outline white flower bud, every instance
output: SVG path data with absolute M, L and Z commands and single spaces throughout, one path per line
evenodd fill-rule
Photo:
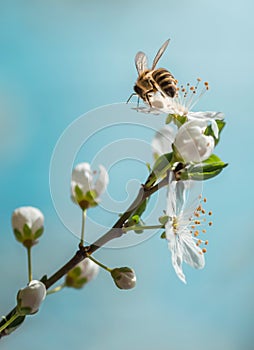
M 45 298 L 46 296 L 46 290 L 45 285 L 41 282 L 37 280 L 32 280 L 28 285 L 28 286 L 20 290 L 19 291 L 17 295 L 17 309 L 19 314 L 22 315 L 28 315 L 36 313 L 38 311 L 40 306 L 42 302 Z
M 120 268 L 116 268 L 111 271 L 111 275 L 117 287 L 121 289 L 131 289 L 135 287 L 136 283 L 136 278 L 135 271 L 132 269 L 128 267 L 122 267 Z
M 207 122 L 194 120 L 186 123 L 181 126 L 177 134 L 174 142 L 174 146 L 182 159 L 187 163 L 190 162 L 200 162 L 209 158 L 213 151 L 215 146 L 214 138 L 212 136 L 208 136 L 204 134 L 205 130 L 207 126 Z
M 65 281 L 66 286 L 78 289 L 82 288 L 84 285 L 93 279 L 98 275 L 99 271 L 99 266 L 91 260 L 88 258 L 86 258 L 78 264 L 71 270 L 67 273 Z
M 36 240 L 42 235 L 44 228 L 44 217 L 42 213 L 39 209 L 32 207 L 21 207 L 16 209 L 13 213 L 12 218 L 12 225 L 15 236 L 18 241 L 22 243 L 26 246 L 31 246 L 36 243 Z
M 108 174 L 105 168 L 101 164 L 99 167 L 99 174 L 96 181 L 94 181 L 94 173 L 91 168 L 89 163 L 80 163 L 74 168 L 72 173 L 71 188 L 71 197 L 74 202 L 80 206 L 83 210 L 97 205 L 100 199 L 101 194 L 106 190 L 109 180 Z

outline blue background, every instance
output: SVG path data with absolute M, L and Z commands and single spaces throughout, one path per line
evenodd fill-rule
M 252 349 L 254 313 L 253 254 L 253 203 L 251 182 L 253 171 L 253 130 L 252 101 L 254 57 L 253 40 L 254 26 L 252 16 L 254 10 L 253 1 L 154 1 L 59 1 L 10 1 L 0 1 L 0 99 L 1 103 L 0 116 L 1 205 L 0 218 L 1 225 L 0 264 L 1 285 L 0 309 L 3 316 L 13 307 L 17 290 L 26 284 L 26 258 L 24 249 L 16 242 L 11 231 L 10 218 L 12 212 L 17 206 L 30 205 L 39 207 L 46 216 L 46 232 L 33 252 L 35 277 L 39 278 L 45 273 L 51 274 L 72 255 L 78 242 L 61 223 L 52 204 L 48 183 L 50 159 L 57 140 L 71 122 L 90 109 L 107 104 L 125 101 L 131 92 L 137 74 L 133 62 L 136 52 L 142 48 L 151 59 L 159 47 L 169 36 L 172 40 L 161 62 L 174 73 L 180 81 L 192 81 L 199 76 L 210 81 L 211 91 L 199 102 L 198 110 L 221 110 L 226 114 L 227 126 L 217 152 L 230 166 L 217 178 L 205 184 L 205 193 L 214 212 L 214 222 L 205 269 L 199 272 L 185 267 L 188 283 L 185 287 L 177 278 L 170 263 L 170 256 L 165 243 L 156 236 L 135 247 L 123 249 L 102 249 L 96 256 L 110 266 L 127 265 L 134 267 L 138 276 L 138 286 L 129 292 L 117 290 L 108 275 L 102 271 L 96 280 L 81 291 L 67 290 L 49 298 L 35 317 L 30 317 L 16 333 L 0 341 L 3 349 L 87 348 L 92 349 L 160 349 L 189 350 L 212 349 L 225 350 Z M 115 178 L 111 178 L 110 191 L 124 197 L 125 193 Z M 131 171 L 133 177 L 144 179 L 146 172 L 133 164 Z

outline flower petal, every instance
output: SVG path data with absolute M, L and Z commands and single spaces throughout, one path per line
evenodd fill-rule
M 105 191 L 109 182 L 109 178 L 108 173 L 105 167 L 101 165 L 99 166 L 100 172 L 98 178 L 95 183 L 94 188 L 98 195 L 99 196 Z
M 205 262 L 204 255 L 202 251 L 196 244 L 188 230 L 181 232 L 182 257 L 184 261 L 185 262 L 191 266 L 197 269 L 201 269 L 205 266 Z
M 183 255 L 183 251 L 181 243 L 179 240 L 178 236 L 175 236 L 175 239 L 168 244 L 169 248 L 171 251 L 171 256 L 172 264 L 177 275 L 182 282 L 186 283 L 186 279 L 182 269 Z
M 91 190 L 93 176 L 90 165 L 89 163 L 80 163 L 73 169 L 72 173 L 71 190 L 71 194 L 74 199 L 76 195 L 74 190 L 77 184 L 81 190 L 84 194 Z
M 172 144 L 175 138 L 176 132 L 174 128 L 170 126 L 167 126 L 163 128 L 156 132 L 155 136 L 152 141 L 152 149 L 154 154 L 158 156 L 171 152 L 172 152 Z

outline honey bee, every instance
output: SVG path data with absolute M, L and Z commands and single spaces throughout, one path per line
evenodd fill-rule
M 164 97 L 168 96 L 173 98 L 176 94 L 177 90 L 177 81 L 174 77 L 169 71 L 164 68 L 160 68 L 156 69 L 155 68 L 159 60 L 165 51 L 168 45 L 170 40 L 168 39 L 161 47 L 157 53 L 153 61 L 152 67 L 150 70 L 147 66 L 147 55 L 143 52 L 138 52 L 135 57 L 135 62 L 136 68 L 138 72 L 138 78 L 134 87 L 134 92 L 129 98 L 127 102 L 129 102 L 133 95 L 137 95 L 150 105 L 152 107 L 149 97 L 151 97 L 151 93 L 156 93 L 158 92 Z

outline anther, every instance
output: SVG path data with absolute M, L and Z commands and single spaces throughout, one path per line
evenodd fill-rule
M 202 213 L 205 214 L 205 210 L 203 209 L 202 208 Z
M 204 253 L 208 252 L 207 251 L 206 248 L 203 248 L 202 251 Z
M 209 226 L 212 226 L 212 222 L 209 222 Z
M 203 202 L 204 200 L 205 204 L 207 202 L 207 198 L 204 198 Z
M 196 232 L 195 230 L 194 235 L 196 238 L 199 234 L 199 232 L 197 231 Z
M 212 211 L 209 211 L 208 215 L 212 215 Z
M 208 240 L 206 240 L 205 243 L 205 245 L 208 245 Z
M 204 229 L 203 228 L 202 233 L 206 233 L 206 230 Z

